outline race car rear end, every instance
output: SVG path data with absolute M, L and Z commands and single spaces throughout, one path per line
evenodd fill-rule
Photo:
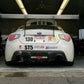
M 66 64 L 73 65 L 74 61 L 74 49 L 72 40 L 69 34 L 68 34 L 63 31 L 58 30 L 46 29 L 27 29 L 24 31 L 25 30 L 20 30 L 13 33 L 9 35 L 8 39 L 6 44 L 5 55 L 6 64 L 8 64 L 12 61 L 25 62 L 23 61 L 32 62 L 38 61 L 39 62 L 48 61 L 46 62 L 55 61 L 64 61 L 68 63 Z

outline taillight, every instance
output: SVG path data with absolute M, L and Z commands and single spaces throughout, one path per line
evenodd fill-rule
M 13 35 L 9 35 L 8 39 L 11 41 L 19 38 L 21 36 L 19 34 L 15 34 Z
M 66 41 L 70 41 L 71 37 L 68 35 L 61 34 L 59 35 L 60 39 L 62 39 Z

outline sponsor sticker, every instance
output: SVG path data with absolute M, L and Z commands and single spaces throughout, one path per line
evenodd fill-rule
M 19 49 L 23 48 L 22 47 L 22 45 L 19 45 Z
M 48 41 L 52 41 L 52 37 L 50 35 L 48 38 Z
M 55 36 L 54 39 L 55 41 L 59 41 L 59 37 L 57 36 Z
M 34 48 L 37 48 L 44 49 L 44 46 L 34 46 Z
M 45 39 L 45 37 L 35 37 L 35 39 Z
M 54 47 L 50 46 L 46 46 L 45 50 L 46 49 L 57 49 L 57 47 L 52 46 Z

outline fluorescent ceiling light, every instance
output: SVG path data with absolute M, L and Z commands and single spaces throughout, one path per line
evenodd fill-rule
M 27 12 L 22 2 L 22 0 L 16 0 L 16 2 L 18 5 L 23 14 L 27 14 Z
M 57 14 L 57 15 L 61 15 L 63 11 L 64 10 L 60 10 L 60 8 Z
M 24 13 L 23 14 L 27 15 L 27 12 L 24 8 L 20 10 Z
M 57 13 L 57 15 L 61 15 L 65 8 L 69 2 L 71 0 L 63 0 L 62 4 L 61 4 L 60 8 Z

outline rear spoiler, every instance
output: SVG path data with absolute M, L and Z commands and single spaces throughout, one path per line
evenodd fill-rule
M 30 14 L 26 15 L 22 14 L 0 14 L 0 19 L 79 19 L 79 15 L 63 15 L 49 14 Z

